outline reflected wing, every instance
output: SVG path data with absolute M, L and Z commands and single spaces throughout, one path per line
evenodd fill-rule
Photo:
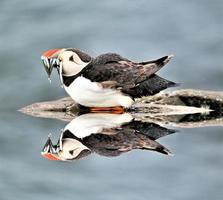
M 171 152 L 166 148 L 165 147 L 149 137 L 149 136 L 142 134 L 136 130 L 126 126 L 119 128 L 111 130 L 113 134 L 107 135 L 109 134 L 95 134 L 90 136 L 83 139 L 83 143 L 89 148 L 93 151 L 101 155 L 108 156 L 117 156 L 121 154 L 122 153 L 130 151 L 134 149 L 143 149 L 155 151 L 165 154 L 171 154 Z
M 143 134 L 147 136 L 153 140 L 157 140 L 159 138 L 166 136 L 170 134 L 172 134 L 176 132 L 176 130 L 170 129 L 168 129 L 159 125 L 158 124 L 145 122 L 134 120 L 127 124 L 122 126 L 122 128 L 125 128 L 132 129 L 139 133 Z

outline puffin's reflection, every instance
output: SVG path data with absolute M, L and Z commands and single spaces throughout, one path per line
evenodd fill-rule
M 84 114 L 75 118 L 68 124 L 66 126 L 61 134 L 57 144 L 53 145 L 49 135 L 49 137 L 41 153 L 45 157 L 51 160 L 60 160 L 65 161 L 77 159 L 84 157 L 92 153 L 96 153 L 103 156 L 116 156 L 134 149 L 142 149 L 156 151 L 164 154 L 171 155 L 170 151 L 162 145 L 155 141 L 155 140 L 159 138 L 175 132 L 176 131 L 165 128 L 153 123 L 148 123 L 134 120 L 132 116 L 128 113 L 120 114 L 98 113 L 87 113 L 89 114 Z

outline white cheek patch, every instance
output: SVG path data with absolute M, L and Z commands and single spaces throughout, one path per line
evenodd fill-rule
M 63 61 L 63 74 L 66 76 L 72 76 L 77 74 L 89 63 L 81 62 L 81 64 L 77 64 L 76 62 L 67 61 Z
M 61 61 L 62 59 L 63 66 L 62 66 L 63 68 L 62 73 L 63 71 L 63 75 L 68 76 L 72 76 L 77 74 L 88 64 L 87 62 L 83 62 L 77 54 L 73 52 L 67 51 L 66 51 L 59 55 L 60 59 Z M 73 59 L 70 59 L 71 58 Z

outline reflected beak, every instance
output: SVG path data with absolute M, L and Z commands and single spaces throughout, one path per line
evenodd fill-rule
M 55 152 L 53 150 L 53 143 L 52 143 L 50 135 L 49 135 L 47 140 L 42 150 L 41 154 L 51 153 Z
M 55 151 L 53 144 L 49 135 L 48 138 L 41 152 L 41 155 L 46 158 L 50 160 L 61 160 Z

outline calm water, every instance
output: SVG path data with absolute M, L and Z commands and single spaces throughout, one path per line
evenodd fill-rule
M 222 90 L 223 74 L 222 70 L 223 34 L 222 28 L 223 12 L 223 4 L 222 0 L 170 1 L 126 1 L 60 1 L 0 0 L 0 59 L 1 63 L 0 84 L 1 93 L 0 98 L 0 161 L 0 199 L 4 200 L 25 199 L 81 199 L 137 199 L 142 200 L 151 198 L 155 200 L 168 199 L 221 199 L 223 195 L 223 131 L 221 127 L 217 127 L 190 129 L 182 129 L 178 133 L 161 138 L 158 141 L 175 153 L 175 157 L 170 157 L 154 152 L 135 150 L 114 158 L 109 158 L 96 155 L 91 155 L 82 160 L 69 163 L 63 162 L 51 162 L 41 157 L 40 152 L 50 131 L 55 142 L 66 123 L 58 120 L 32 118 L 19 113 L 15 110 L 34 102 L 57 99 L 66 95 L 59 85 L 58 76 L 53 77 L 52 85 L 48 84 L 47 77 L 40 60 L 41 53 L 49 48 L 62 47 L 76 47 L 95 55 L 106 52 L 116 52 L 133 60 L 146 60 L 172 53 L 177 57 L 166 67 L 159 74 L 173 81 L 183 83 L 181 88 Z

